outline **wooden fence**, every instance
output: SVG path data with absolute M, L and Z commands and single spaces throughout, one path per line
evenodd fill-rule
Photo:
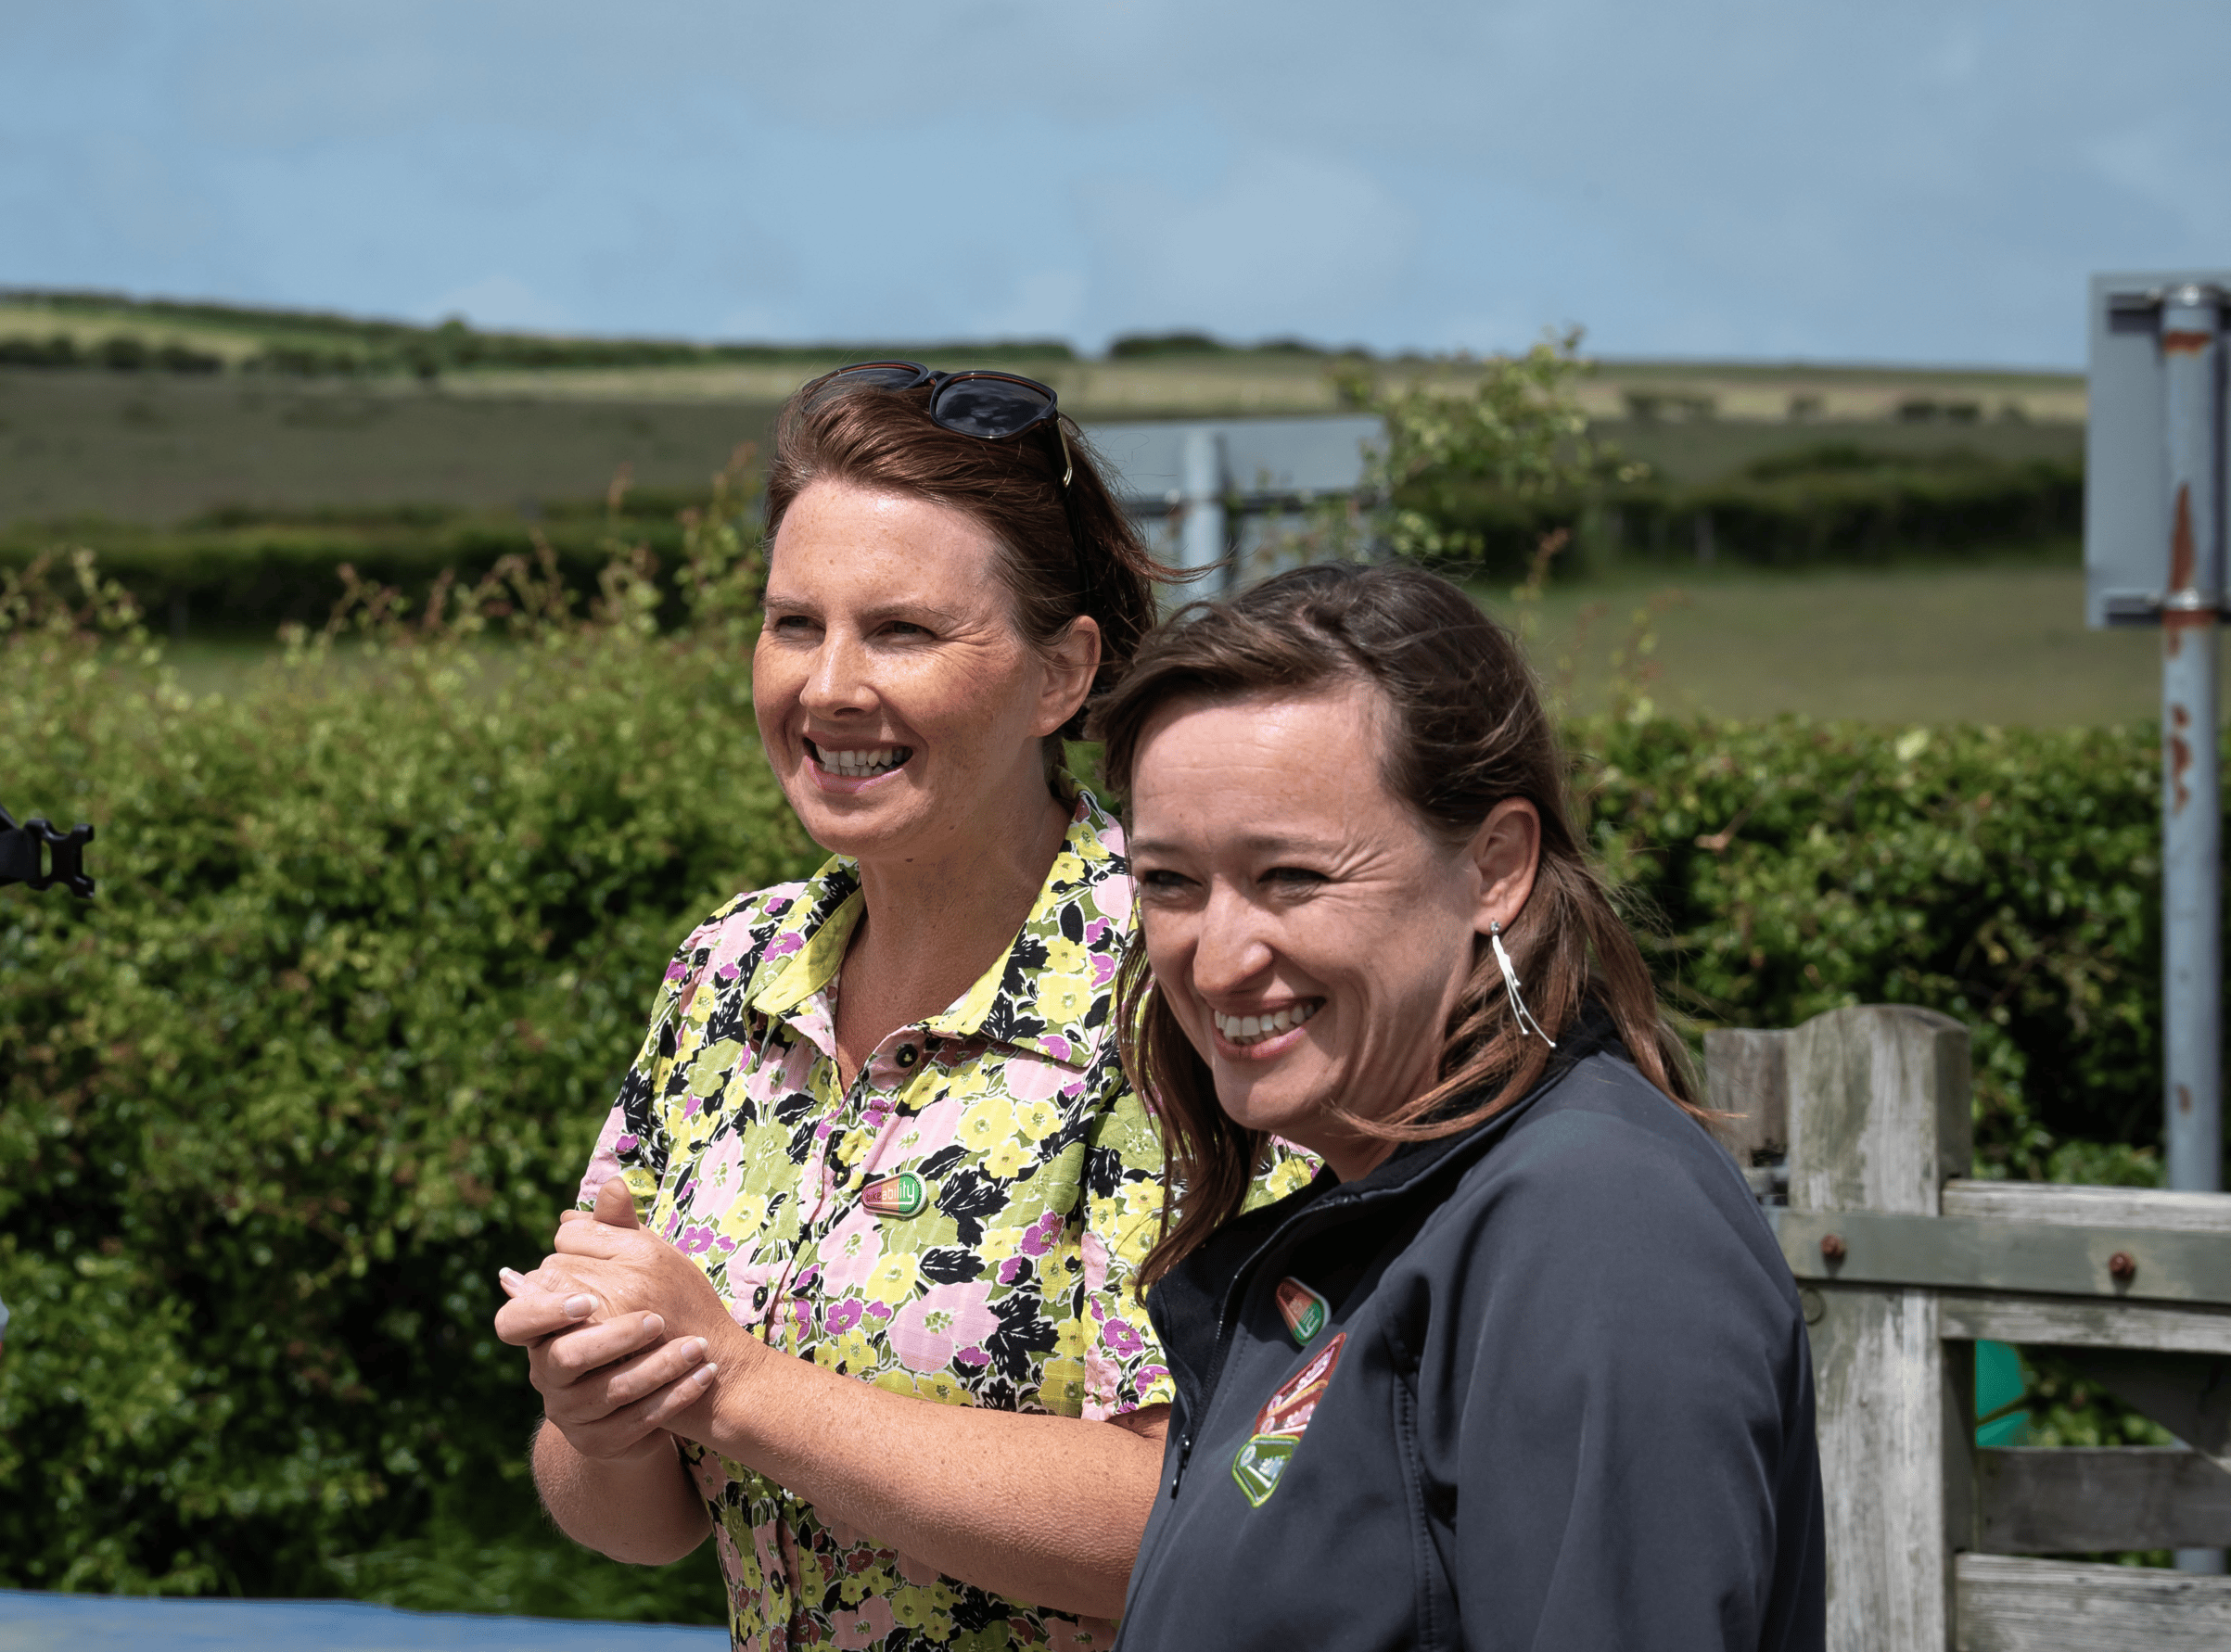
M 1770 1213 L 1801 1290 L 1815 1358 L 1827 1511 L 1829 1647 L 1835 1652 L 2223 1652 L 2231 1647 L 2231 1578 L 2048 1557 L 2141 1549 L 2231 1546 L 2231 1195 L 1972 1180 L 1969 1036 L 1957 1022 L 1928 1010 L 1880 1006 L 1831 1011 L 1790 1031 L 1707 1034 L 1707 1080 L 1714 1106 L 1743 1115 L 1730 1130 Z M 2186 1442 L 2170 1448 L 1980 1448 L 1975 1444 L 1974 1343 L 1983 1339 L 2049 1351 Z

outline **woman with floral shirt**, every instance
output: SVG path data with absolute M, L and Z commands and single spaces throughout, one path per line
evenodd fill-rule
M 770 571 L 753 686 L 762 743 L 806 829 L 837 857 L 807 882 L 740 896 L 683 942 L 554 1254 L 531 1276 L 508 1275 L 498 1333 L 527 1347 L 549 1422 L 535 1445 L 536 1479 L 554 1518 L 578 1540 L 624 1560 L 667 1562 L 716 1534 L 738 1646 L 1105 1646 L 1154 1491 L 1169 1382 L 1135 1289 L 1135 1269 L 1161 1231 L 1161 1144 L 1117 1064 L 1110 998 L 1133 901 L 1119 828 L 1059 770 L 1060 737 L 1153 619 L 1150 563 L 1042 385 L 876 362 L 810 385 L 785 413 L 769 488 Z

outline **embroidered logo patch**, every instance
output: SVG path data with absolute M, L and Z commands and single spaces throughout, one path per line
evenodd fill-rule
M 1345 1333 L 1340 1333 L 1301 1370 L 1281 1385 L 1256 1415 L 1253 1436 L 1242 1446 L 1232 1464 L 1232 1477 L 1252 1506 L 1260 1508 L 1275 1490 L 1338 1365 L 1345 1342 Z
M 1329 1316 L 1328 1304 L 1320 1295 L 1297 1279 L 1288 1277 L 1281 1280 L 1274 1293 L 1276 1303 L 1289 1331 L 1298 1345 L 1305 1347 L 1323 1329 Z
M 863 1207 L 875 1215 L 907 1218 L 919 1214 L 927 1205 L 926 1188 L 922 1178 L 912 1173 L 900 1173 L 867 1184 L 861 1190 L 861 1199 Z

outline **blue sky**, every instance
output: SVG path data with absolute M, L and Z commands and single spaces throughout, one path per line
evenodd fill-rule
M 2078 365 L 2084 275 L 2096 269 L 2231 265 L 2231 7 L 2221 1 L 1587 0 L 1366 5 L 1262 0 L 0 0 L 0 285 L 93 286 L 558 330 L 847 341 L 1054 334 L 1093 349 L 1118 332 L 1188 326 L 1393 349 L 1505 349 L 1576 322 L 1602 353 Z

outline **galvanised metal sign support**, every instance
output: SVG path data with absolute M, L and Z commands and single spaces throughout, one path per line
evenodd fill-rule
M 2088 617 L 2094 626 L 2154 625 L 2161 629 L 2163 671 L 2164 1127 L 2168 1185 L 2174 1190 L 2213 1191 L 2222 1188 L 2222 807 L 2219 777 L 2219 632 L 2225 595 L 2225 320 L 2231 271 L 2093 278 L 2085 547 Z
M 1227 489 L 1224 438 L 1214 427 L 1204 426 L 1187 432 L 1182 451 L 1182 480 L 1181 566 L 1205 571 L 1205 589 L 1188 595 L 1221 595 L 1231 587 L 1224 494 Z
M 2171 527 L 2168 574 L 2162 609 L 2164 798 L 2163 828 L 2166 1122 L 2169 1187 L 2174 1190 L 2214 1191 L 2222 1188 L 2222 1055 L 2221 796 L 2219 783 L 2219 608 L 2222 597 L 2224 451 L 2221 333 L 2222 288 L 2186 283 L 2163 295 L 2159 333 L 2163 368 Z
M 2148 276 L 2097 276 L 2092 283 L 2085 541 L 2088 618 L 2093 625 L 2156 624 L 2162 639 L 2163 1077 L 2167 1182 L 2172 1191 L 2216 1191 L 2223 1186 L 2222 1085 L 2222 806 L 2219 778 L 2219 631 L 2224 604 L 2226 438 L 2224 333 L 2231 272 L 2179 272 Z M 2222 1573 L 2225 1550 L 2178 1549 L 2174 1561 L 2185 1571 Z

